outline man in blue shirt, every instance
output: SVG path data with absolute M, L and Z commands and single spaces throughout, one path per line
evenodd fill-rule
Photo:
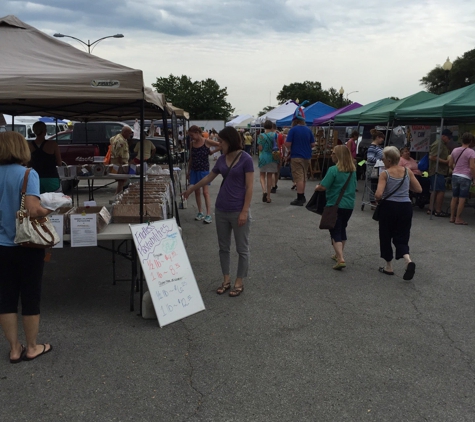
M 305 192 L 305 187 L 308 170 L 312 154 L 312 149 L 315 144 L 314 136 L 311 130 L 306 125 L 305 116 L 300 105 L 295 110 L 292 122 L 292 127 L 289 132 L 286 140 L 285 145 L 290 151 L 292 177 L 293 181 L 296 185 L 297 195 L 297 199 L 291 202 L 290 205 L 302 206 L 306 203 Z

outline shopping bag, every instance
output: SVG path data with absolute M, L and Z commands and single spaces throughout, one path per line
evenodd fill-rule
M 310 199 L 307 203 L 306 205 L 306 209 L 317 214 L 322 215 L 326 204 L 326 192 L 324 191 L 315 191 Z
M 424 172 L 428 170 L 429 166 L 429 155 L 427 154 L 419 161 L 418 165 L 418 169 L 422 172 Z
M 338 211 L 339 207 L 338 205 L 334 205 L 332 206 L 325 206 L 324 211 L 323 211 L 320 223 L 319 228 L 323 230 L 327 229 L 330 230 L 334 228 L 335 227 L 338 215 Z

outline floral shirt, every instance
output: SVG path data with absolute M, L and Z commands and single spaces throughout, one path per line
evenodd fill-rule
M 121 158 L 127 161 L 129 160 L 129 148 L 127 140 L 119 133 L 119 134 L 109 139 L 112 146 L 111 153 L 111 158 Z

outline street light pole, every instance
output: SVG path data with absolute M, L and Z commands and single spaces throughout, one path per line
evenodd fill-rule
M 89 55 L 91 52 L 91 48 L 101 41 L 108 38 L 123 38 L 124 36 L 123 34 L 119 34 L 103 37 L 91 43 L 89 39 L 87 43 L 77 38 L 72 36 L 59 33 L 55 33 L 53 37 L 61 38 L 66 37 L 71 38 L 81 43 L 87 47 L 88 51 Z
M 351 95 L 353 93 L 357 93 L 360 91 L 353 91 L 351 92 L 346 95 L 346 99 L 348 100 L 349 95 Z
M 449 57 L 447 57 L 447 59 L 443 65 L 442 68 L 445 72 L 445 82 L 446 88 L 445 92 L 448 92 L 449 88 L 449 73 L 452 68 L 452 64 L 450 61 Z
M 341 87 L 339 91 L 340 99 L 340 108 L 342 107 L 343 103 L 343 95 L 345 91 L 344 90 L 342 86 Z

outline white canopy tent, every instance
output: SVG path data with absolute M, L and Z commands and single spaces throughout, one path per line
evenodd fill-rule
M 246 126 L 256 119 L 252 115 L 248 114 L 244 114 L 236 117 L 230 121 L 226 123 L 226 126 L 239 127 L 248 127 Z
M 294 112 L 297 107 L 296 103 L 290 100 L 285 103 L 279 106 L 267 113 L 262 116 L 258 117 L 255 121 L 256 124 L 263 124 L 267 120 L 274 122 L 278 120 L 282 119 L 294 113 Z

